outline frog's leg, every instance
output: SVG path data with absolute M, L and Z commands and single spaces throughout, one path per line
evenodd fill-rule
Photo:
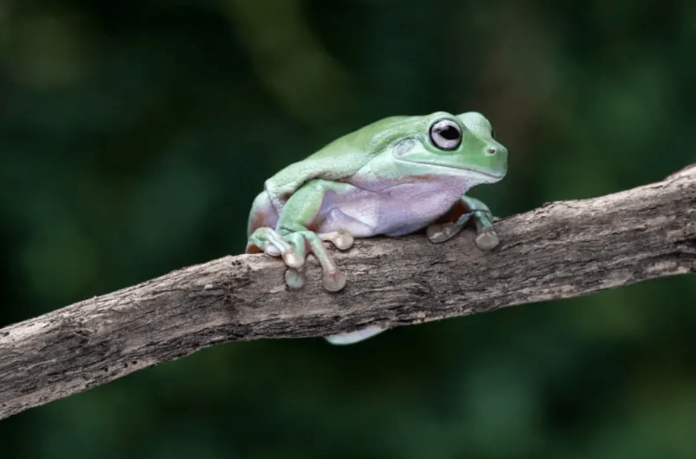
M 278 220 L 278 214 L 271 202 L 267 192 L 264 191 L 257 196 L 253 202 L 248 221 L 247 234 L 248 237 L 252 235 L 257 229 L 266 227 L 275 228 Z M 262 251 L 260 248 L 248 243 L 246 253 L 256 253 Z
M 290 268 L 286 273 L 286 282 L 290 288 L 300 288 L 305 281 L 304 272 L 305 261 L 308 251 L 314 254 L 322 266 L 324 287 L 331 291 L 340 291 L 345 285 L 346 279 L 322 243 L 322 239 L 331 241 L 340 249 L 350 248 L 354 240 L 351 235 L 341 232 L 326 233 L 320 236 L 310 229 L 320 227 L 320 215 L 326 191 L 344 185 L 318 179 L 308 182 L 297 190 L 283 206 L 275 229 L 267 227 L 257 228 L 249 238 L 249 246 L 258 248 L 270 255 L 281 255 L 286 265 Z
M 427 235 L 430 241 L 434 243 L 440 243 L 450 239 L 460 232 L 472 218 L 478 234 L 476 240 L 477 246 L 483 250 L 489 250 L 495 248 L 499 243 L 499 239 L 493 228 L 492 223 L 495 219 L 490 210 L 484 203 L 474 198 L 463 195 L 455 207 L 459 205 L 464 206 L 464 212 L 455 221 L 442 223 L 431 224 L 427 229 Z

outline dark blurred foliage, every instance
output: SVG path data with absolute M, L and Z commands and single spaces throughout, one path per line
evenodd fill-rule
M 474 190 L 501 216 L 524 212 L 548 201 L 598 196 L 659 180 L 696 159 L 696 1 L 548 1 L 361 0 L 138 0 L 0 0 L 0 266 L 2 295 L 0 325 L 13 323 L 192 264 L 243 251 L 248 208 L 267 177 L 340 135 L 387 115 L 476 110 L 486 113 L 510 153 L 509 175 L 502 183 Z M 488 314 L 393 330 L 359 345 L 337 349 L 318 339 L 230 343 L 199 352 L 0 422 L 0 457 L 5 458 L 546 458 L 696 458 L 696 287 L 693 275 L 653 281 L 582 298 L 516 307 Z

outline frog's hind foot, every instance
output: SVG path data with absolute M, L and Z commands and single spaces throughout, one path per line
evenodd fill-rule
M 482 202 L 477 199 L 462 195 L 460 208 L 466 211 L 457 217 L 456 205 L 450 217 L 457 220 L 447 222 L 435 223 L 427 227 L 426 233 L 429 240 L 434 243 L 441 243 L 450 239 L 460 232 L 471 220 L 472 220 L 477 231 L 476 244 L 481 250 L 490 250 L 496 247 L 499 243 L 499 239 L 493 227 L 493 222 L 497 220 L 492 214 L 489 208 Z

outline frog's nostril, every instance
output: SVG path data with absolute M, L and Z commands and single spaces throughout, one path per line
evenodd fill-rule
M 486 151 L 487 151 L 487 153 L 492 155 L 496 153 L 497 152 L 497 148 L 493 147 L 489 147 Z

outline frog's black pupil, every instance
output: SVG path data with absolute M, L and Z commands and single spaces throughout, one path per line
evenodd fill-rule
M 441 136 L 442 137 L 447 140 L 457 140 L 459 137 L 459 131 L 451 125 L 449 125 L 443 128 L 439 132 Z

